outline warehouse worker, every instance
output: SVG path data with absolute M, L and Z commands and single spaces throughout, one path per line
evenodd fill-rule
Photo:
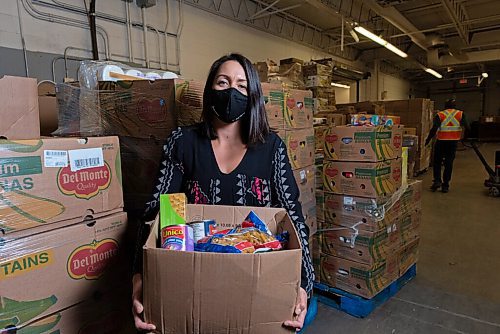
M 305 223 L 298 197 L 299 191 L 291 169 L 285 145 L 278 135 L 270 130 L 265 110 L 260 82 L 256 71 L 248 59 L 238 54 L 230 54 L 215 61 L 209 72 L 203 95 L 202 122 L 194 126 L 177 128 L 165 143 L 161 170 L 145 215 L 145 221 L 152 220 L 158 214 L 160 194 L 184 192 L 190 204 L 210 204 L 240 206 L 269 206 L 285 208 L 289 214 L 301 239 L 302 249 L 302 267 L 301 284 L 294 312 L 294 319 L 284 319 L 284 325 L 298 331 L 302 328 L 307 310 L 307 297 L 312 291 L 314 273 L 308 246 L 309 230 Z M 133 313 L 136 327 L 140 330 L 155 330 L 155 325 L 145 323 L 141 317 L 143 311 L 142 298 L 142 278 L 141 274 L 142 246 L 148 234 L 145 223 L 143 224 L 135 260 L 135 274 L 133 278 Z
M 433 126 L 426 140 L 426 146 L 430 143 L 433 137 L 437 134 L 437 140 L 434 147 L 433 174 L 434 179 L 431 187 L 431 191 L 435 191 L 441 187 L 441 191 L 446 194 L 449 190 L 449 185 L 452 174 L 453 163 L 455 156 L 458 142 L 462 136 L 462 126 L 469 130 L 469 125 L 463 111 L 456 109 L 456 103 L 453 98 L 445 102 L 445 110 L 438 112 L 435 116 L 433 122 Z M 444 172 L 441 178 L 441 166 L 444 160 Z

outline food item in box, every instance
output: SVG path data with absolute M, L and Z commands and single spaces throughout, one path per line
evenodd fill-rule
M 215 226 L 216 228 L 216 223 L 212 218 L 208 220 L 194 221 L 187 224 L 192 227 L 193 231 L 194 242 L 196 242 L 208 236 L 215 234 L 216 231 Z
M 376 126 L 380 125 L 391 126 L 396 124 L 400 124 L 400 116 L 381 115 L 359 114 L 351 114 L 351 120 L 350 125 L 360 126 L 364 125 L 371 126 Z
M 193 230 L 190 226 L 186 225 L 174 225 L 162 228 L 161 233 L 161 238 L 162 242 L 161 247 L 165 249 L 171 250 L 188 251 L 194 251 L 194 243 Z
M 227 230 L 219 232 L 211 236 L 202 239 L 197 242 L 195 249 L 196 251 L 226 253 L 254 253 L 256 249 L 279 250 L 282 248 L 281 241 L 285 240 L 286 236 L 280 236 L 280 240 L 274 237 L 264 222 L 252 211 L 247 216 L 240 226 L 238 226 L 228 231 Z
M 184 193 L 177 193 L 173 194 L 160 194 L 160 220 L 161 228 L 172 225 L 181 225 L 186 223 L 186 209 L 187 199 Z

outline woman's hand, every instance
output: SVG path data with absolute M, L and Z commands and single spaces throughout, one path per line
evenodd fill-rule
M 155 325 L 147 323 L 143 321 L 141 315 L 144 309 L 142 302 L 142 275 L 138 273 L 133 275 L 133 280 L 132 303 L 133 301 L 132 310 L 133 316 L 136 329 L 140 331 L 153 331 L 156 329 Z
M 295 328 L 296 332 L 300 331 L 304 324 L 305 317 L 307 313 L 307 295 L 306 291 L 301 287 L 298 294 L 294 312 L 294 320 L 288 320 L 284 322 L 284 326 L 289 327 Z

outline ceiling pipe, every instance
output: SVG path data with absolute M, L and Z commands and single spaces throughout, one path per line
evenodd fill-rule
M 408 36 L 412 41 L 412 42 L 424 50 L 427 51 L 430 44 L 426 37 L 423 33 L 417 33 L 407 34 L 413 32 L 418 31 L 418 29 L 396 9 L 390 6 L 386 7 L 382 7 L 374 0 L 364 0 L 363 5 L 367 6 L 378 15 L 385 19 L 385 20 L 404 33 L 409 35 Z

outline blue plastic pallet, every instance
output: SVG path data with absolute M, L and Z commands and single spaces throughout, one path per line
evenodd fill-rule
M 310 301 L 302 330 L 298 333 L 301 334 L 305 333 L 306 328 L 313 322 L 317 314 L 318 308 L 318 298 L 315 296 L 313 296 Z
M 402 276 L 372 298 L 371 299 L 367 299 L 321 283 L 315 283 L 314 286 L 318 301 L 328 306 L 338 309 L 356 317 L 363 318 L 369 315 L 374 309 L 382 304 L 397 293 L 401 288 L 416 276 L 416 264 L 413 264 Z

